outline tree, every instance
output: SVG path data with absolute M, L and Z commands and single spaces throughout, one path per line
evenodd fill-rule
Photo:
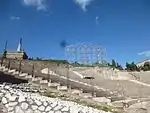
M 118 70 L 123 70 L 123 67 L 117 62 L 113 59 L 110 65 L 110 63 L 107 63 L 107 65 L 113 68 L 120 69 Z
M 132 62 L 131 65 L 133 71 L 138 71 L 138 68 L 134 62 Z
M 73 63 L 71 64 L 74 66 L 80 66 L 80 64 L 76 61 Z
M 29 58 L 27 59 L 29 60 L 33 60 L 33 57 Z
M 7 52 L 5 49 L 3 53 L 3 58 L 6 58 Z
M 120 70 L 123 70 L 123 68 L 118 62 L 116 68 Z
M 42 60 L 42 58 L 36 57 L 36 60 Z
M 126 69 L 127 71 L 131 71 L 131 66 L 127 61 L 126 63 Z
M 106 64 L 109 66 L 111 66 L 111 64 L 109 63 Z
M 111 64 L 113 68 L 116 68 L 116 63 L 114 59 L 112 60 L 112 64 Z
M 144 71 L 149 71 L 150 69 L 150 62 L 145 62 L 143 68 Z
M 130 65 L 127 61 L 126 66 L 126 70 L 129 71 L 139 71 L 139 69 L 133 61 Z

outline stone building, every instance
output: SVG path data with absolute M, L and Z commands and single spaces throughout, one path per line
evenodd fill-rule
M 9 52 L 9 50 L 6 54 L 6 58 L 14 59 L 18 59 L 22 60 L 23 59 L 28 59 L 28 57 L 26 53 L 27 52 L 22 51 L 18 52 L 19 51 Z
M 21 60 L 24 59 L 28 59 L 28 57 L 26 53 L 22 48 L 22 39 L 20 39 L 18 46 L 17 51 L 10 51 L 6 50 L 7 46 L 6 48 L 7 44 L 6 43 L 4 53 L 5 55 L 4 56 L 6 57 L 4 58 L 17 59 Z

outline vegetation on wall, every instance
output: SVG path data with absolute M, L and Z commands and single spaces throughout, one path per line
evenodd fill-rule
M 50 59 L 43 59 L 39 57 L 34 58 L 32 57 L 27 60 L 39 61 L 43 61 L 54 62 L 60 64 L 68 64 L 68 61 L 64 60 L 60 60 Z
M 28 60 L 33 60 L 33 61 L 49 61 L 49 62 L 55 62 L 55 63 L 59 63 L 60 64 L 61 63 L 61 64 L 69 64 L 73 66 L 76 66 L 77 67 L 79 66 L 79 67 L 93 67 L 93 66 L 105 66 L 99 63 L 93 63 L 93 64 L 82 64 L 76 61 L 77 62 L 69 63 L 67 60 L 57 60 L 57 59 L 43 59 L 39 57 L 33 58 L 33 57 L 28 58 Z M 107 63 L 104 63 L 107 64 Z M 106 61 L 105 61 L 106 62 Z
M 142 71 L 140 70 L 145 71 L 150 71 L 150 62 L 145 62 L 144 65 L 139 67 L 133 62 L 130 63 L 126 62 L 126 65 L 125 70 L 130 71 Z M 67 60 L 63 60 L 51 59 L 43 59 L 39 57 L 34 58 L 32 57 L 27 60 L 39 61 L 43 61 L 54 62 L 60 64 L 69 64 L 69 62 Z M 120 70 L 124 70 L 122 66 L 117 62 L 113 59 L 112 59 L 111 63 L 107 63 L 107 66 L 109 66 L 113 68 L 119 69 Z M 99 63 L 95 63 L 91 65 L 81 64 L 77 62 L 73 62 L 75 63 L 70 63 L 72 66 L 76 66 L 79 67 L 77 66 L 84 67 L 86 66 L 87 67 L 100 66 L 104 66 Z M 6 51 L 4 55 L 5 57 L 5 55 L 7 51 Z

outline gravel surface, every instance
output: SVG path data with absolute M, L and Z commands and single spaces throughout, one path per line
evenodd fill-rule
M 0 105 L 0 113 L 7 113 L 7 109 L 1 104 Z

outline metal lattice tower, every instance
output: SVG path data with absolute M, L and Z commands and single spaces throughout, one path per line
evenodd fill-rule
M 65 52 L 66 58 L 70 63 L 74 63 L 77 62 L 81 64 L 86 64 L 90 65 L 98 63 L 99 64 L 105 64 L 106 62 L 106 49 L 100 45 L 97 45 L 89 43 L 78 43 L 80 44 L 70 45 L 65 47 Z

